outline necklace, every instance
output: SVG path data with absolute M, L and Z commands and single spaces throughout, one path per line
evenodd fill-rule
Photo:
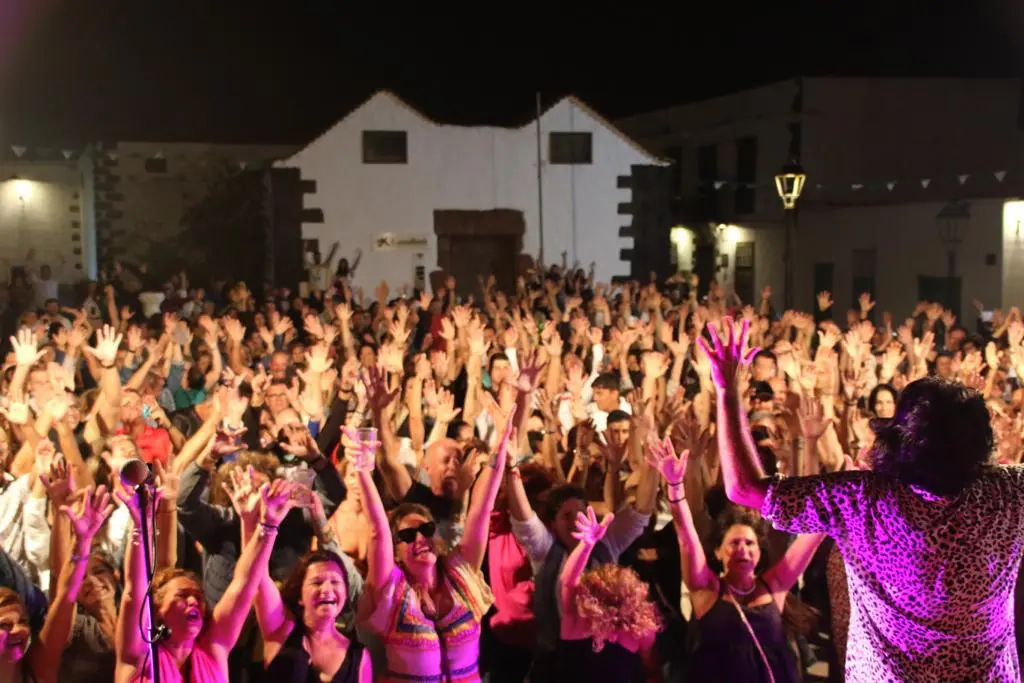
M 744 596 L 748 596 L 752 594 L 756 588 L 756 581 L 752 583 L 751 587 L 745 590 L 741 590 L 733 586 L 726 581 L 726 585 L 729 591 L 735 595 Z

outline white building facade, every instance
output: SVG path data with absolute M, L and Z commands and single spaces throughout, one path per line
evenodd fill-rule
M 953 304 L 963 317 L 971 315 L 972 299 L 992 308 L 1024 304 L 1024 239 L 1020 232 L 1024 209 L 1017 199 L 1024 196 L 1024 99 L 1019 79 L 879 79 L 801 78 L 618 121 L 620 128 L 653 152 L 677 162 L 677 185 L 683 198 L 700 198 L 716 215 L 719 255 L 717 276 L 726 284 L 752 280 L 755 293 L 770 285 L 781 308 L 784 275 L 784 214 L 772 180 L 795 146 L 807 174 L 794 249 L 794 304 L 810 311 L 817 291 L 829 289 L 841 312 L 851 306 L 861 291 L 870 291 L 882 309 L 902 321 L 920 299 L 938 300 L 940 292 L 955 291 Z M 958 222 L 959 244 L 946 243 L 940 211 L 954 203 L 966 207 L 966 215 Z M 694 233 L 682 218 L 673 238 L 681 270 L 688 270 Z M 947 281 L 950 251 L 955 252 L 955 280 Z
M 307 208 L 322 209 L 324 223 L 303 225 L 303 239 L 316 241 L 319 253 L 327 254 L 336 241 L 340 244 L 339 256 L 352 260 L 356 249 L 363 252 L 354 283 L 369 292 L 384 279 L 392 286 L 423 285 L 424 275 L 442 269 L 463 279 L 475 274 L 514 272 L 516 254 L 540 255 L 542 231 L 544 261 L 560 264 L 563 251 L 570 266 L 576 261 L 585 269 L 593 262 L 600 282 L 629 273 L 629 264 L 622 259 L 622 250 L 631 248 L 633 239 L 618 237 L 622 219 L 616 207 L 630 200 L 630 189 L 619 189 L 618 177 L 630 175 L 633 166 L 660 162 L 572 96 L 544 111 L 537 121 L 515 128 L 451 126 L 432 121 L 387 91 L 376 94 L 301 151 L 278 165 L 299 168 L 304 180 L 316 182 L 316 193 L 306 195 Z

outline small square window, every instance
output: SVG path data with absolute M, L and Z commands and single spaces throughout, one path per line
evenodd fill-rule
M 592 164 L 592 134 L 588 132 L 552 132 L 549 136 L 549 160 L 551 164 Z
M 167 173 L 168 169 L 168 166 L 166 158 L 150 158 L 145 160 L 144 165 L 145 171 L 148 173 Z
M 363 131 L 362 145 L 363 149 L 363 163 L 370 164 L 408 164 L 407 131 Z

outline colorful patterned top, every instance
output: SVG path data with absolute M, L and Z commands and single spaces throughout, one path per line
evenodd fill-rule
M 453 602 L 451 610 L 434 621 L 423 613 L 418 596 L 409 584 L 403 571 L 396 566 L 385 585 L 367 590 L 365 594 L 372 604 L 368 622 L 370 627 L 384 642 L 388 669 L 376 678 L 382 683 L 475 683 L 480 681 L 478 667 L 481 621 L 493 602 L 493 596 L 481 572 L 467 564 L 457 552 L 439 560 L 441 577 L 451 591 Z

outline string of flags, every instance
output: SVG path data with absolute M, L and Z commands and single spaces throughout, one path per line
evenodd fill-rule
M 55 160 L 58 152 L 65 161 L 69 161 L 74 157 L 80 154 L 85 150 L 63 148 L 57 149 L 42 147 L 29 147 L 22 145 L 10 145 L 9 147 L 15 158 L 21 160 Z M 102 142 L 96 146 L 96 153 L 114 162 L 118 161 L 122 156 L 116 151 L 103 149 Z M 228 161 L 229 163 L 244 171 L 250 166 L 251 162 L 244 160 Z M 213 160 L 199 159 L 198 165 L 205 168 L 211 164 L 221 163 L 220 159 Z M 145 158 L 166 160 L 164 152 L 159 150 Z
M 804 192 L 842 189 L 856 192 L 884 190 L 891 192 L 898 187 L 909 186 L 927 189 L 935 183 L 947 179 L 943 177 L 935 178 L 928 177 L 913 179 L 894 179 L 866 182 L 815 182 L 812 174 L 808 174 L 808 179 Z M 769 183 L 762 183 L 727 180 L 704 181 L 698 184 L 704 187 L 712 187 L 716 190 L 743 188 L 751 189 L 760 188 L 775 188 L 774 179 Z M 983 182 L 993 178 L 998 183 L 1003 183 L 1009 172 L 1005 170 L 998 170 L 989 172 L 956 174 L 951 179 L 961 186 L 966 186 L 972 179 Z

